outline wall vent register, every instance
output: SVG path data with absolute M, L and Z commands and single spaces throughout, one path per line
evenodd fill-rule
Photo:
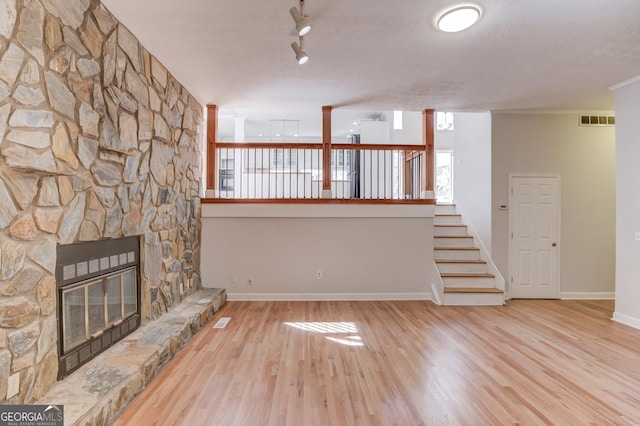
M 57 285 L 57 311 L 59 366 L 58 379 L 62 379 L 118 341 L 138 328 L 140 321 L 140 273 L 139 269 L 140 249 L 139 236 L 58 246 L 57 253 L 56 281 Z
M 615 116 L 595 115 L 581 115 L 579 123 L 582 126 L 615 126 Z

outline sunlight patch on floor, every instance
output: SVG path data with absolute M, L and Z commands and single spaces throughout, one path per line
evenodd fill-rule
M 360 336 L 348 336 L 344 338 L 339 338 L 326 336 L 325 338 L 328 340 L 347 346 L 364 346 L 364 342 L 363 344 L 362 339 Z
M 342 337 L 324 336 L 327 340 L 347 346 L 365 346 L 360 336 L 354 334 L 358 333 L 358 329 L 355 323 L 351 322 L 285 322 L 286 325 L 305 331 L 326 334 L 350 334 L 352 335 Z
M 309 331 L 319 333 L 359 333 L 356 324 L 352 322 L 285 322 L 286 325 L 306 331 Z

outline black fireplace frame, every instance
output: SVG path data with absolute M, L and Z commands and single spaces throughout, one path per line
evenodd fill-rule
M 77 243 L 57 246 L 56 285 L 56 296 L 57 302 L 56 315 L 58 339 L 57 340 L 59 365 L 58 372 L 58 381 L 67 376 L 123 338 L 130 334 L 140 326 L 141 320 L 141 243 L 139 235 L 121 238 Z M 63 342 L 63 309 L 62 298 L 63 290 L 72 285 L 105 275 L 132 268 L 136 267 L 137 294 L 136 299 L 136 312 L 128 316 L 121 321 L 108 327 L 99 335 L 91 338 L 65 352 Z M 119 261 L 112 262 L 107 266 L 101 264 L 97 271 L 91 272 L 83 265 L 82 272 L 76 273 L 81 263 L 119 256 L 134 252 L 134 261 L 127 260 L 123 262 Z

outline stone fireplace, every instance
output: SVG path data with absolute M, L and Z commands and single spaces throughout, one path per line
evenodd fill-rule
M 57 292 L 58 356 L 59 354 L 58 379 L 62 379 L 138 328 L 140 324 L 140 242 L 138 236 L 118 239 L 106 240 L 58 246 L 56 274 Z
M 75 370 L 89 352 L 99 354 L 135 325 L 155 322 L 200 287 L 200 173 L 203 108 L 154 56 L 142 47 L 136 37 L 97 0 L 5 0 L 0 7 L 0 237 L 0 404 L 32 403 L 42 397 L 58 379 Z M 129 240 L 140 250 L 133 255 L 138 266 L 136 291 L 129 286 L 132 277 L 129 248 L 94 258 L 68 260 L 59 248 L 77 246 L 89 254 L 92 242 Z M 70 329 L 60 349 L 57 338 L 60 327 Z M 67 321 L 60 308 L 66 304 L 77 320 Z M 96 267 L 105 277 L 93 276 Z

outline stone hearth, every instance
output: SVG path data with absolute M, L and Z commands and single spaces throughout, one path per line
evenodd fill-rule
M 56 322 L 56 251 L 57 245 L 141 235 L 141 316 L 143 325 L 160 318 L 200 287 L 200 174 L 203 108 L 191 95 L 98 0 L 2 0 L 0 10 L 0 404 L 28 404 L 41 399 L 56 382 L 58 366 Z
M 141 328 L 118 343 L 100 356 L 78 370 L 62 382 L 57 382 L 38 404 L 57 404 L 64 405 L 65 425 L 73 425 L 82 426 L 111 424 L 133 399 L 137 395 L 142 391 L 162 368 L 198 330 L 204 326 L 226 301 L 226 292 L 221 289 L 203 289 L 186 298 L 161 318 Z
M 92 426 L 111 424 L 133 399 L 137 395 L 142 391 L 162 368 L 202 326 L 204 326 L 226 301 L 226 292 L 221 289 L 203 289 L 186 298 L 159 319 L 139 329 L 75 372 L 62 382 L 58 382 L 37 404 L 64 404 L 65 425 Z

